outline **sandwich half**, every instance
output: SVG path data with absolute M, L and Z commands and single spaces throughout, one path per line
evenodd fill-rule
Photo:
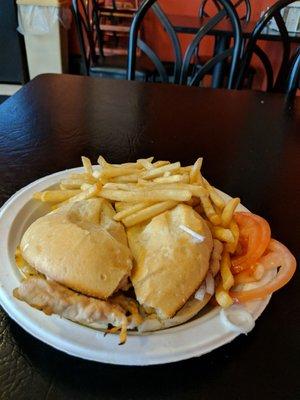
M 213 248 L 213 239 L 209 228 L 201 216 L 188 205 L 180 204 L 173 209 L 165 212 L 155 217 L 147 223 L 129 228 L 127 234 L 130 248 L 134 258 L 134 265 L 131 278 L 137 299 L 152 320 L 151 327 L 156 325 L 157 329 L 181 323 L 195 315 L 208 301 L 210 296 L 206 295 L 202 301 L 194 300 L 193 296 L 204 280 L 208 272 Z M 186 304 L 191 299 L 192 303 Z M 179 310 L 183 309 L 180 315 Z

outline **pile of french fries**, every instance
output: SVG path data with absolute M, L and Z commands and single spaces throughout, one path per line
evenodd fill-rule
M 114 219 L 123 223 L 126 228 L 142 223 L 182 203 L 192 206 L 209 224 L 213 237 L 221 241 L 224 245 L 220 267 L 220 279 L 215 294 L 217 302 L 223 307 L 229 307 L 233 302 L 229 294 L 229 290 L 235 283 L 231 268 L 230 255 L 236 252 L 239 236 L 239 229 L 233 217 L 236 208 L 240 202 L 240 198 L 233 198 L 226 204 L 216 190 L 201 174 L 202 158 L 198 158 L 193 165 L 181 166 L 180 162 L 159 161 L 153 162 L 154 157 L 139 159 L 134 163 L 110 164 L 100 155 L 97 166 L 92 166 L 91 161 L 86 157 L 82 157 L 84 172 L 70 174 L 69 178 L 61 180 L 59 189 L 35 193 L 34 198 L 43 202 L 51 203 L 53 210 L 66 204 L 95 197 L 99 197 L 109 200 L 116 211 Z

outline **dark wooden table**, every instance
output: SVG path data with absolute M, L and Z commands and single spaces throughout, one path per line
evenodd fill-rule
M 179 15 L 167 15 L 170 21 L 176 32 L 181 33 L 193 34 L 197 33 L 201 26 L 205 24 L 209 19 L 208 17 L 202 17 Z M 219 24 L 216 25 L 214 29 L 210 31 L 210 34 L 216 36 L 221 35 L 225 35 L 232 36 L 232 30 L 230 22 L 223 19 Z M 261 40 L 274 41 L 281 41 L 281 37 L 278 31 L 272 29 L 268 27 L 269 28 L 264 29 L 260 36 Z M 242 34 L 244 38 L 249 38 L 256 24 L 256 21 L 241 21 Z M 290 38 L 291 42 L 300 43 L 300 33 L 289 33 Z
M 289 106 L 281 95 L 271 95 L 254 92 L 243 92 L 136 83 L 123 81 L 95 80 L 85 77 L 46 75 L 35 79 L 0 106 L 0 205 L 20 188 L 38 178 L 69 167 L 79 166 L 82 153 L 95 161 L 99 153 L 112 162 L 123 162 L 152 155 L 160 159 L 180 160 L 184 163 L 190 163 L 200 155 L 204 156 L 204 173 L 216 186 L 234 196 L 240 196 L 244 204 L 270 221 L 274 237 L 281 240 L 299 257 L 299 203 L 300 98 L 296 100 L 293 106 Z M 0 399 L 54 399 L 109 399 L 152 400 L 169 399 L 231 399 L 295 400 L 300 398 L 300 325 L 299 270 L 293 280 L 279 292 L 275 294 L 266 310 L 257 322 L 255 329 L 247 336 L 241 336 L 229 344 L 202 357 L 169 365 L 146 367 L 127 367 L 104 365 L 77 359 L 53 349 L 30 336 L 0 310 Z

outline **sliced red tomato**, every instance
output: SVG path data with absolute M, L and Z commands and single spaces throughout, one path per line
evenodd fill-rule
M 251 213 L 245 212 L 235 212 L 234 218 L 239 227 L 240 234 L 239 238 L 240 250 L 239 254 L 231 258 L 232 264 L 232 272 L 235 274 L 239 273 L 244 270 L 249 268 L 254 265 L 257 261 L 265 252 L 270 242 L 271 234 L 270 226 L 266 220 L 261 217 Z
M 296 269 L 296 262 L 295 258 L 283 244 L 273 239 L 271 239 L 268 249 L 270 251 L 266 255 L 259 260 L 259 263 L 263 265 L 266 270 L 280 267 L 276 277 L 264 285 L 255 289 L 240 291 L 231 290 L 230 295 L 235 302 L 244 302 L 264 298 L 285 285 L 292 277 Z

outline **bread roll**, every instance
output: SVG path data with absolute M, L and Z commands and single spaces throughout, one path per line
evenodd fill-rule
M 209 267 L 209 261 L 213 245 L 212 235 L 205 221 L 189 206 L 181 204 L 176 207 L 159 215 L 146 224 L 129 228 L 127 232 L 129 244 L 135 260 L 131 278 L 138 302 L 142 305 L 154 308 L 160 320 L 172 318 L 177 311 L 181 308 L 199 287 L 206 275 Z M 181 229 L 180 224 L 189 228 L 203 237 L 203 241 L 196 240 L 193 236 Z
M 106 200 L 95 198 L 66 205 L 38 219 L 27 229 L 21 241 L 20 248 L 24 259 L 38 271 L 50 278 L 72 289 L 87 295 L 106 300 L 118 287 L 130 273 L 132 266 L 132 256 L 127 244 L 126 234 L 123 225 L 113 220 L 114 210 Z

